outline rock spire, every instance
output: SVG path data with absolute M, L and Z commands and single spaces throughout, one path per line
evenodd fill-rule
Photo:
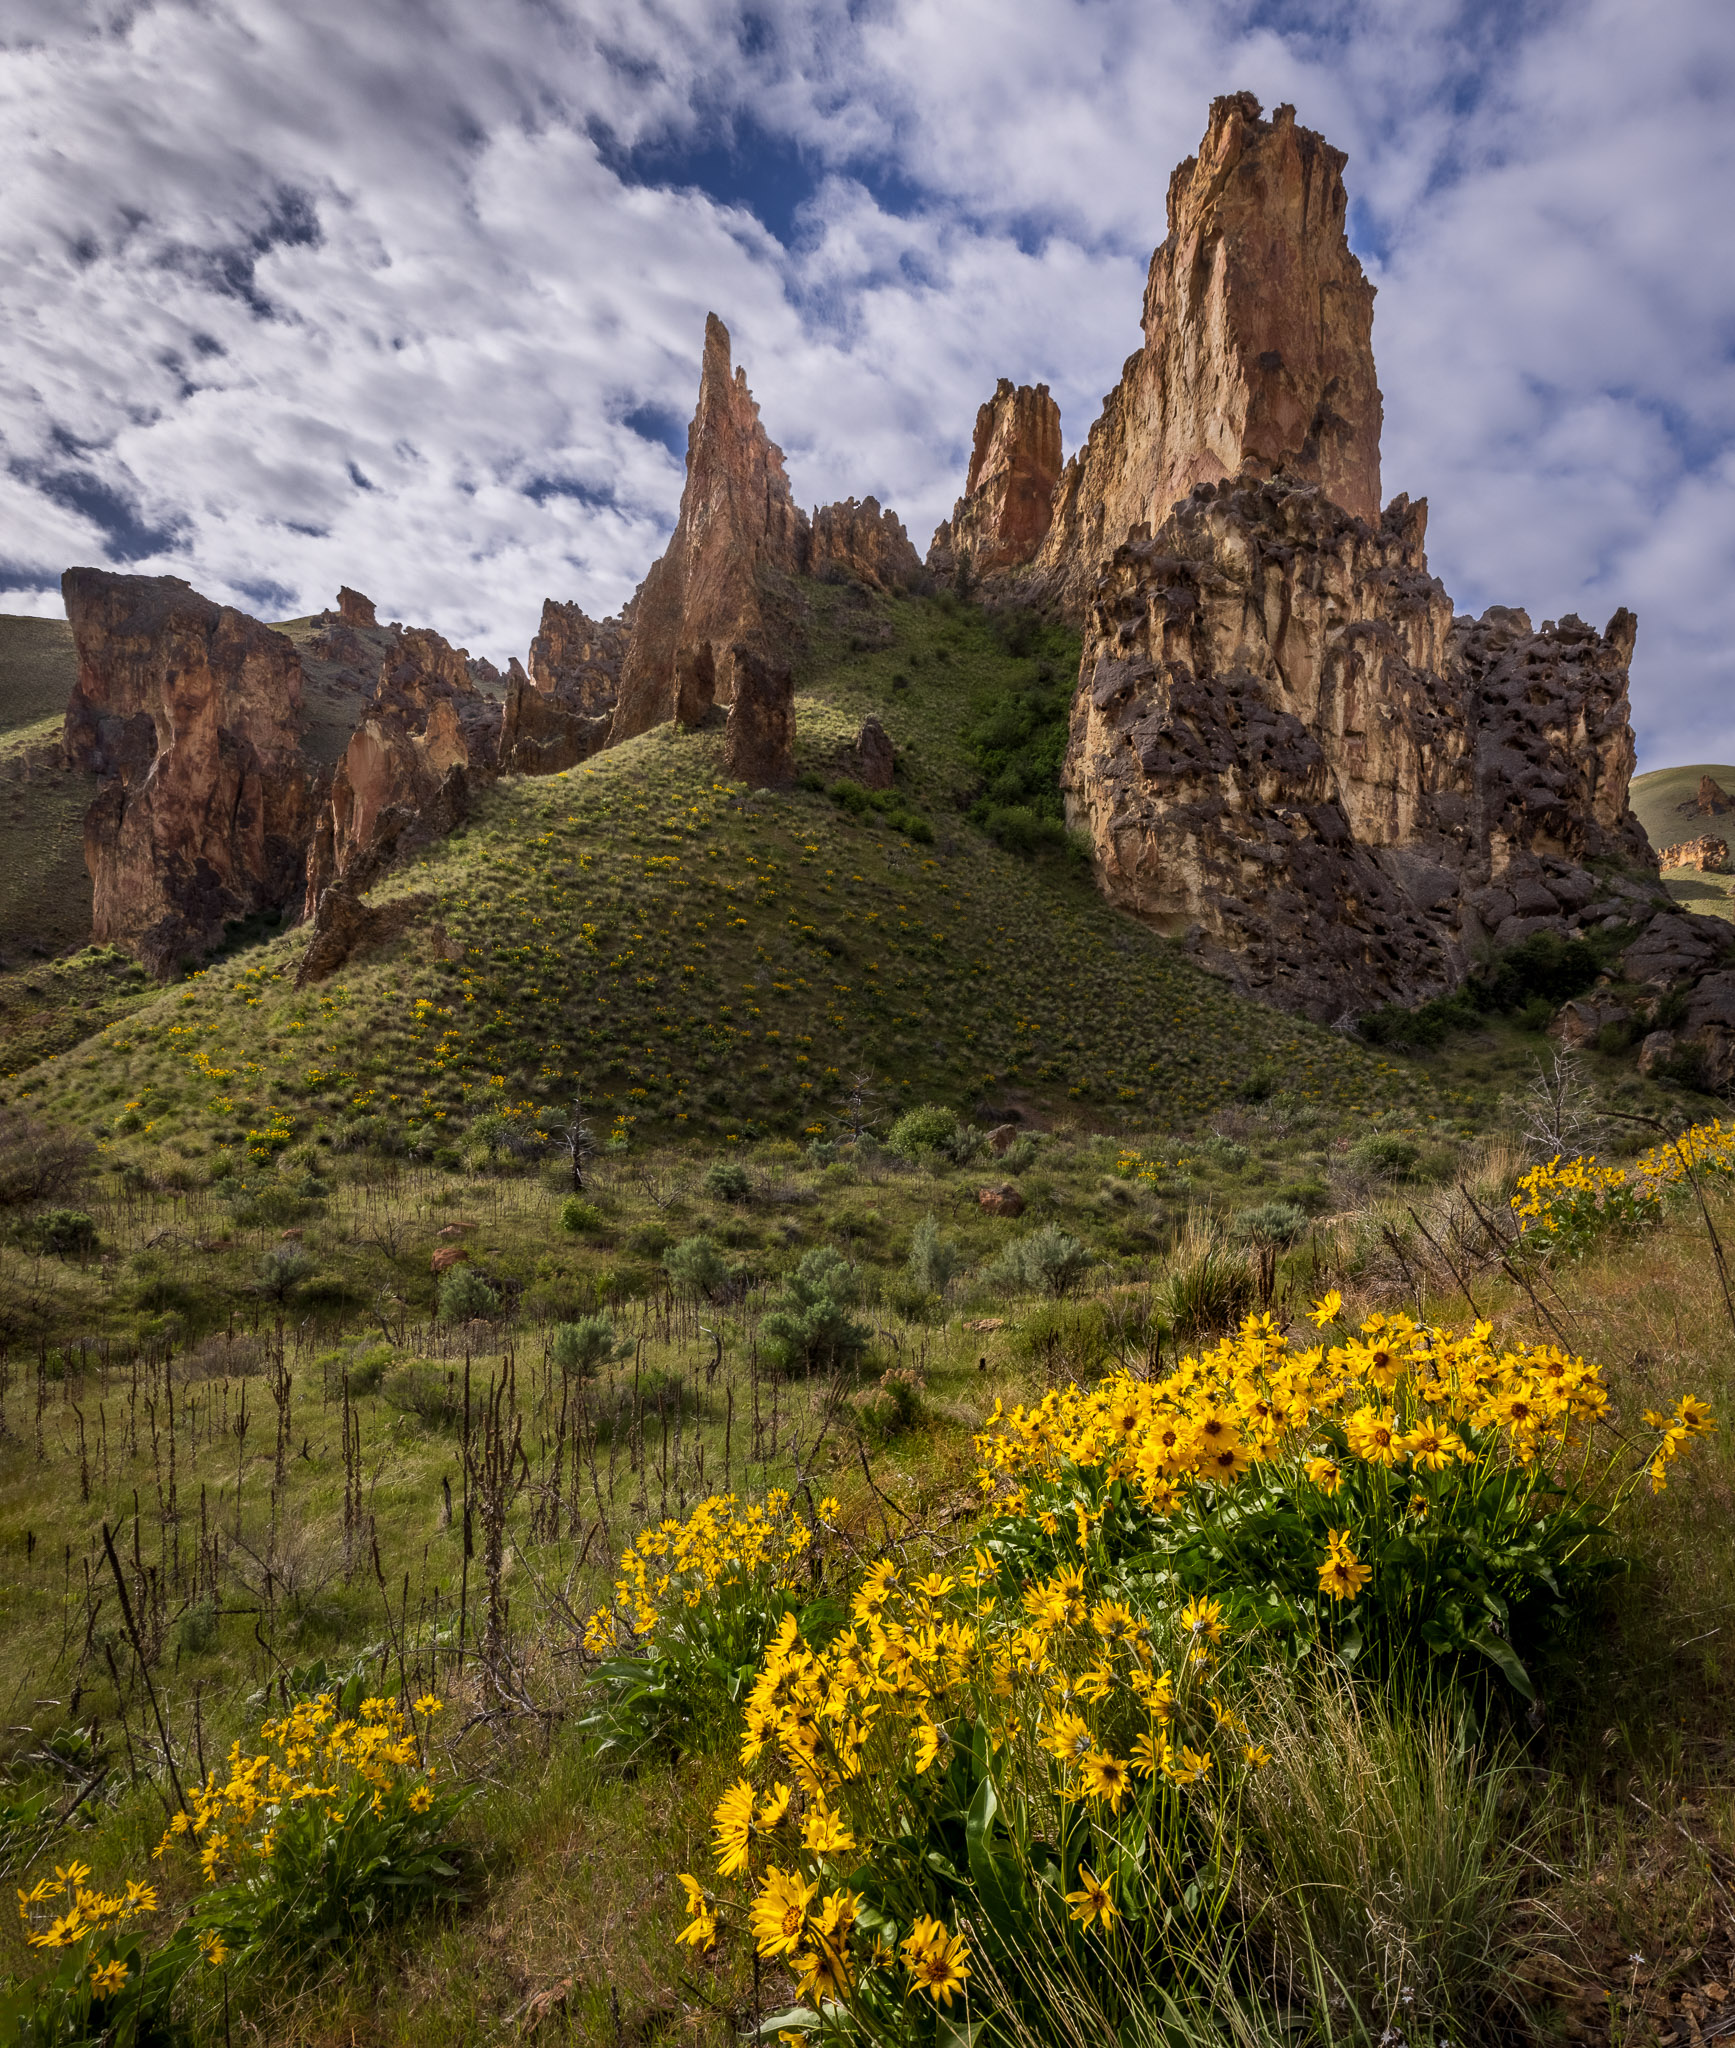
M 974 574 L 985 575 L 1022 566 L 1035 556 L 1050 528 L 1055 490 L 1062 471 L 1061 414 L 1046 384 L 1016 386 L 1001 377 L 994 394 L 978 411 L 964 493 L 932 538 L 928 560 L 935 573 L 950 576 L 965 558 Z

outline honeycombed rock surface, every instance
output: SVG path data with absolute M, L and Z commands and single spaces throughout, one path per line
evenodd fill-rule
M 1090 835 L 1101 885 L 1112 901 L 1192 943 L 1206 963 L 1244 991 L 1326 1020 L 1442 991 L 1462 977 L 1480 939 L 1512 944 L 1534 932 L 1631 914 L 1584 863 L 1648 864 L 1648 848 L 1626 802 L 1633 761 L 1626 678 L 1635 622 L 1621 611 L 1602 635 L 1572 617 L 1534 632 L 1524 613 L 1493 607 L 1480 621 L 1457 617 L 1424 558 L 1425 507 L 1399 497 L 1373 525 L 1332 502 L 1317 485 L 1253 474 L 1195 488 L 1148 539 L 1141 534 L 1118 548 L 1093 590 L 1064 779 L 1070 816 Z
M 179 578 L 123 576 L 92 568 L 73 568 L 63 577 L 63 595 L 78 654 L 78 680 L 67 707 L 63 744 L 68 763 L 100 778 L 100 789 L 85 822 L 85 854 L 93 885 L 92 940 L 128 948 L 155 973 L 166 974 L 219 941 L 227 922 L 292 903 L 301 892 L 310 812 L 309 780 L 300 749 L 303 706 L 301 662 L 288 638 L 233 609 L 208 600 Z
M 1001 377 L 992 398 L 978 410 L 964 493 L 949 518 L 934 532 L 927 564 L 937 575 L 954 576 L 963 561 L 979 576 L 1020 567 L 1033 559 L 1050 530 L 1056 486 L 1062 471 L 1061 414 L 1046 384 L 1018 386 Z
M 1051 523 L 1035 565 L 1041 583 L 1075 614 L 1082 610 L 1098 567 L 1137 525 L 1156 526 L 1197 483 L 1282 469 L 1369 523 L 1379 520 L 1381 403 L 1371 343 L 1374 292 L 1346 240 L 1345 155 L 1296 122 L 1293 107 L 1280 106 L 1267 122 L 1251 93 L 1214 100 L 1200 152 L 1175 169 L 1167 195 L 1168 234 L 1152 258 L 1143 307 L 1144 340 L 1056 489 Z

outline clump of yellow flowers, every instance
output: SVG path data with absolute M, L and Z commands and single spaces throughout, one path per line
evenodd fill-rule
M 80 1861 L 54 1868 L 53 1879 L 39 1878 L 30 1888 L 17 1890 L 18 1908 L 28 1946 L 39 1951 L 82 1947 L 90 1997 L 96 2000 L 112 1999 L 124 1989 L 132 1972 L 128 1960 L 115 1952 L 114 1937 L 157 1910 L 156 1888 L 137 1880 L 126 1880 L 121 1892 L 105 1893 L 90 1886 L 91 1868 Z
M 1595 1155 L 1556 1157 L 1520 1176 L 1510 1204 L 1521 1235 L 1534 1232 L 1565 1247 L 1574 1249 L 1604 1228 L 1647 1222 L 1661 1216 L 1668 1197 L 1700 1173 L 1735 1176 L 1735 1127 L 1716 1121 L 1691 1127 L 1679 1137 L 1655 1146 L 1626 1167 L 1603 1164 Z

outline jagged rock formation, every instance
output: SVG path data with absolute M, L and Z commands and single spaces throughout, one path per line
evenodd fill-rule
M 308 861 L 305 915 L 316 919 L 323 896 L 340 881 L 353 893 L 365 889 L 398 853 L 447 833 L 467 812 L 473 778 L 491 771 L 499 756 L 503 709 L 476 690 L 467 656 L 428 628 L 396 631 L 375 690 L 333 774 L 328 800 L 320 806 Z
M 338 611 L 341 622 L 352 627 L 376 627 L 377 623 L 374 600 L 347 586 L 342 586 L 338 594 Z
M 624 661 L 611 738 L 618 743 L 673 717 L 677 658 L 682 649 L 709 642 L 715 654 L 738 643 L 768 654 L 775 637 L 767 608 L 775 609 L 774 582 L 799 575 L 807 560 L 808 524 L 792 499 L 781 452 L 766 434 L 742 372 L 731 370 L 729 332 L 714 314 L 708 316 L 698 406 L 688 434 L 687 477 L 675 532 L 638 593 L 631 641 Z M 729 678 L 719 676 L 719 695 L 728 702 Z
M 964 494 L 955 504 L 951 518 L 935 530 L 927 562 L 934 574 L 953 577 L 961 560 L 968 560 L 972 574 L 982 577 L 1030 563 L 1050 530 L 1056 486 L 1062 472 L 1061 414 L 1046 384 L 1017 387 L 1002 377 L 992 398 L 978 411 Z
M 1735 808 L 1735 802 L 1709 774 L 1702 774 L 1696 796 L 1676 806 L 1677 812 L 1686 815 L 1719 816 Z
M 1689 869 L 1701 872 L 1723 873 L 1728 867 L 1729 849 L 1726 840 L 1708 835 L 1701 836 L 1663 849 L 1658 858 L 1661 869 Z
M 1632 913 L 1583 869 L 1587 859 L 1646 865 L 1649 850 L 1626 802 L 1634 755 L 1626 692 L 1635 621 L 1622 611 L 1602 636 L 1572 617 L 1534 632 L 1523 613 L 1495 607 L 1480 621 L 1456 619 L 1424 556 L 1425 508 L 1400 497 L 1373 526 L 1330 501 L 1317 486 L 1253 475 L 1196 487 L 1156 531 L 1119 547 L 1093 592 L 1064 780 L 1070 817 L 1091 836 L 1100 884 L 1112 900 L 1168 931 L 1187 934 L 1205 961 L 1246 992 L 1327 1019 L 1440 991 L 1461 977 L 1484 934 L 1508 945 L 1532 932 Z
M 380 906 L 366 905 L 345 883 L 337 882 L 322 894 L 308 945 L 295 978 L 298 988 L 326 979 L 360 953 L 378 949 L 410 927 L 427 910 L 433 899 L 422 894 L 400 897 Z
M 792 780 L 795 727 L 793 680 L 788 667 L 770 661 L 744 642 L 730 648 L 730 706 L 724 739 L 725 770 L 732 778 L 757 786 L 778 786 Z
M 1052 522 L 1034 567 L 1036 583 L 1077 615 L 1100 566 L 1136 525 L 1157 526 L 1196 483 L 1283 469 L 1371 524 L 1379 519 L 1381 402 L 1370 344 L 1374 293 L 1345 239 L 1344 157 L 1281 105 L 1267 123 L 1251 93 L 1216 99 L 1199 155 L 1180 164 L 1169 182 L 1167 237 L 1152 257 L 1143 310 L 1144 346 L 1129 358 L 1085 444 L 1068 464 L 1055 494 Z
M 551 599 L 544 602 L 539 631 L 530 644 L 528 659 L 529 678 L 537 690 L 566 709 L 593 716 L 612 711 L 618 695 L 621 674 L 630 638 L 633 610 L 630 604 L 623 615 L 595 622 L 575 603 L 561 603 Z
M 707 641 L 682 650 L 677 656 L 675 716 L 677 722 L 688 729 L 697 728 L 708 719 L 714 707 L 716 694 L 716 665 L 712 645 Z
M 78 652 L 79 678 L 68 705 L 63 744 L 67 762 L 104 779 L 85 827 L 85 854 L 93 885 L 92 940 L 132 950 L 154 973 L 165 974 L 218 942 L 228 921 L 293 902 L 301 892 L 310 806 L 308 778 L 300 752 L 303 670 L 288 638 L 202 596 L 179 578 L 122 576 L 76 567 L 63 576 L 63 593 Z
M 859 502 L 852 498 L 817 509 L 812 518 L 806 567 L 814 578 L 852 578 L 876 590 L 909 589 L 923 578 L 923 565 L 897 516 L 871 496 Z
M 609 708 L 592 714 L 572 704 L 566 696 L 535 687 L 515 656 L 509 664 L 497 753 L 498 772 L 534 775 L 553 774 L 586 760 L 607 744 L 612 719 Z

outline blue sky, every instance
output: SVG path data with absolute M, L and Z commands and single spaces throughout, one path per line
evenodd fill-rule
M 873 492 L 899 510 L 921 548 L 960 487 L 975 410 L 1001 374 L 1054 388 L 1070 452 L 1138 339 L 1139 300 L 1172 166 L 1196 147 L 1213 94 L 1250 87 L 1347 150 L 1353 239 L 1379 289 L 1374 337 L 1386 407 L 1384 487 L 1430 498 L 1430 558 L 1462 611 L 1513 602 L 1541 617 L 1639 613 L 1633 701 L 1643 765 L 1735 756 L 1735 16 L 1725 0 L 1225 0 L 752 0 L 752 5 L 542 0 L 0 0 L 0 607 L 50 612 L 70 561 L 167 571 L 268 616 L 318 607 L 345 581 L 499 662 L 525 648 L 546 595 L 609 611 L 630 594 L 673 523 L 706 310 L 723 316 L 802 503 Z

